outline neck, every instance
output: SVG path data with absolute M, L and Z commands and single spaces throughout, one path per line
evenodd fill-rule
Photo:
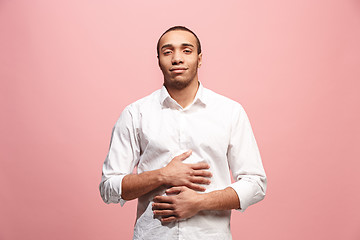
M 173 99 L 183 108 L 184 108 L 191 104 L 193 101 L 196 95 L 199 85 L 199 83 L 197 79 L 194 79 L 189 85 L 182 89 L 178 89 L 172 88 L 168 86 L 165 83 L 165 87 L 166 87 L 168 92 Z

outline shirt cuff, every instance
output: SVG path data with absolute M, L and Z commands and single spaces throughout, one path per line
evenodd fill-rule
M 122 207 L 126 202 L 126 200 L 122 199 L 121 195 L 122 193 L 122 182 L 123 178 L 127 175 L 120 175 L 118 179 L 119 183 L 120 183 L 119 186 L 117 198 L 118 196 L 120 204 Z
M 238 210 L 242 212 L 243 212 L 251 205 L 257 202 L 254 198 L 255 195 L 258 195 L 258 190 L 254 185 L 254 183 L 245 179 L 242 179 L 230 185 L 235 191 L 238 195 L 240 204 L 240 208 L 235 210 Z
M 105 184 L 102 194 L 102 195 L 104 202 L 109 203 L 120 203 L 121 207 L 122 206 L 125 204 L 126 200 L 123 200 L 121 197 L 122 181 L 125 176 L 126 175 L 116 175 L 118 176 L 113 176 L 106 181 Z

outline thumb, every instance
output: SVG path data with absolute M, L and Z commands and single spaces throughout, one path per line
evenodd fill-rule
M 167 195 L 172 194 L 179 194 L 181 191 L 182 193 L 183 187 L 179 186 L 180 187 L 174 187 L 170 188 L 165 191 Z
M 187 150 L 189 151 L 182 153 L 183 154 L 179 155 L 179 159 L 182 161 L 189 157 L 192 153 L 192 150 Z

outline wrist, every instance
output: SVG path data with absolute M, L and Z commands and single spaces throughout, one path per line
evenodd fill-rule
M 197 201 L 196 205 L 198 209 L 198 211 L 207 210 L 206 203 L 206 197 L 207 193 L 198 193 Z
M 161 185 L 166 185 L 167 183 L 167 177 L 165 169 L 165 167 L 164 167 L 160 169 L 158 169 L 157 179 L 160 184 L 161 182 Z

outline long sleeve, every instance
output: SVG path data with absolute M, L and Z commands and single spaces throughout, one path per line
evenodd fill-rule
M 140 153 L 140 149 L 133 117 L 131 114 L 130 107 L 124 109 L 113 129 L 110 144 L 109 151 L 103 165 L 101 182 L 99 186 L 101 196 L 104 202 L 108 204 L 111 203 L 120 203 L 122 207 L 125 202 L 121 197 L 122 181 L 125 175 L 132 173 L 139 160 Z
M 240 211 L 244 211 L 247 207 L 260 201 L 265 197 L 267 182 L 260 155 L 250 123 L 246 113 L 240 104 L 233 110 L 233 120 L 230 143 L 228 149 L 227 155 L 231 171 L 236 182 L 230 185 L 236 192 L 239 198 L 240 204 Z

